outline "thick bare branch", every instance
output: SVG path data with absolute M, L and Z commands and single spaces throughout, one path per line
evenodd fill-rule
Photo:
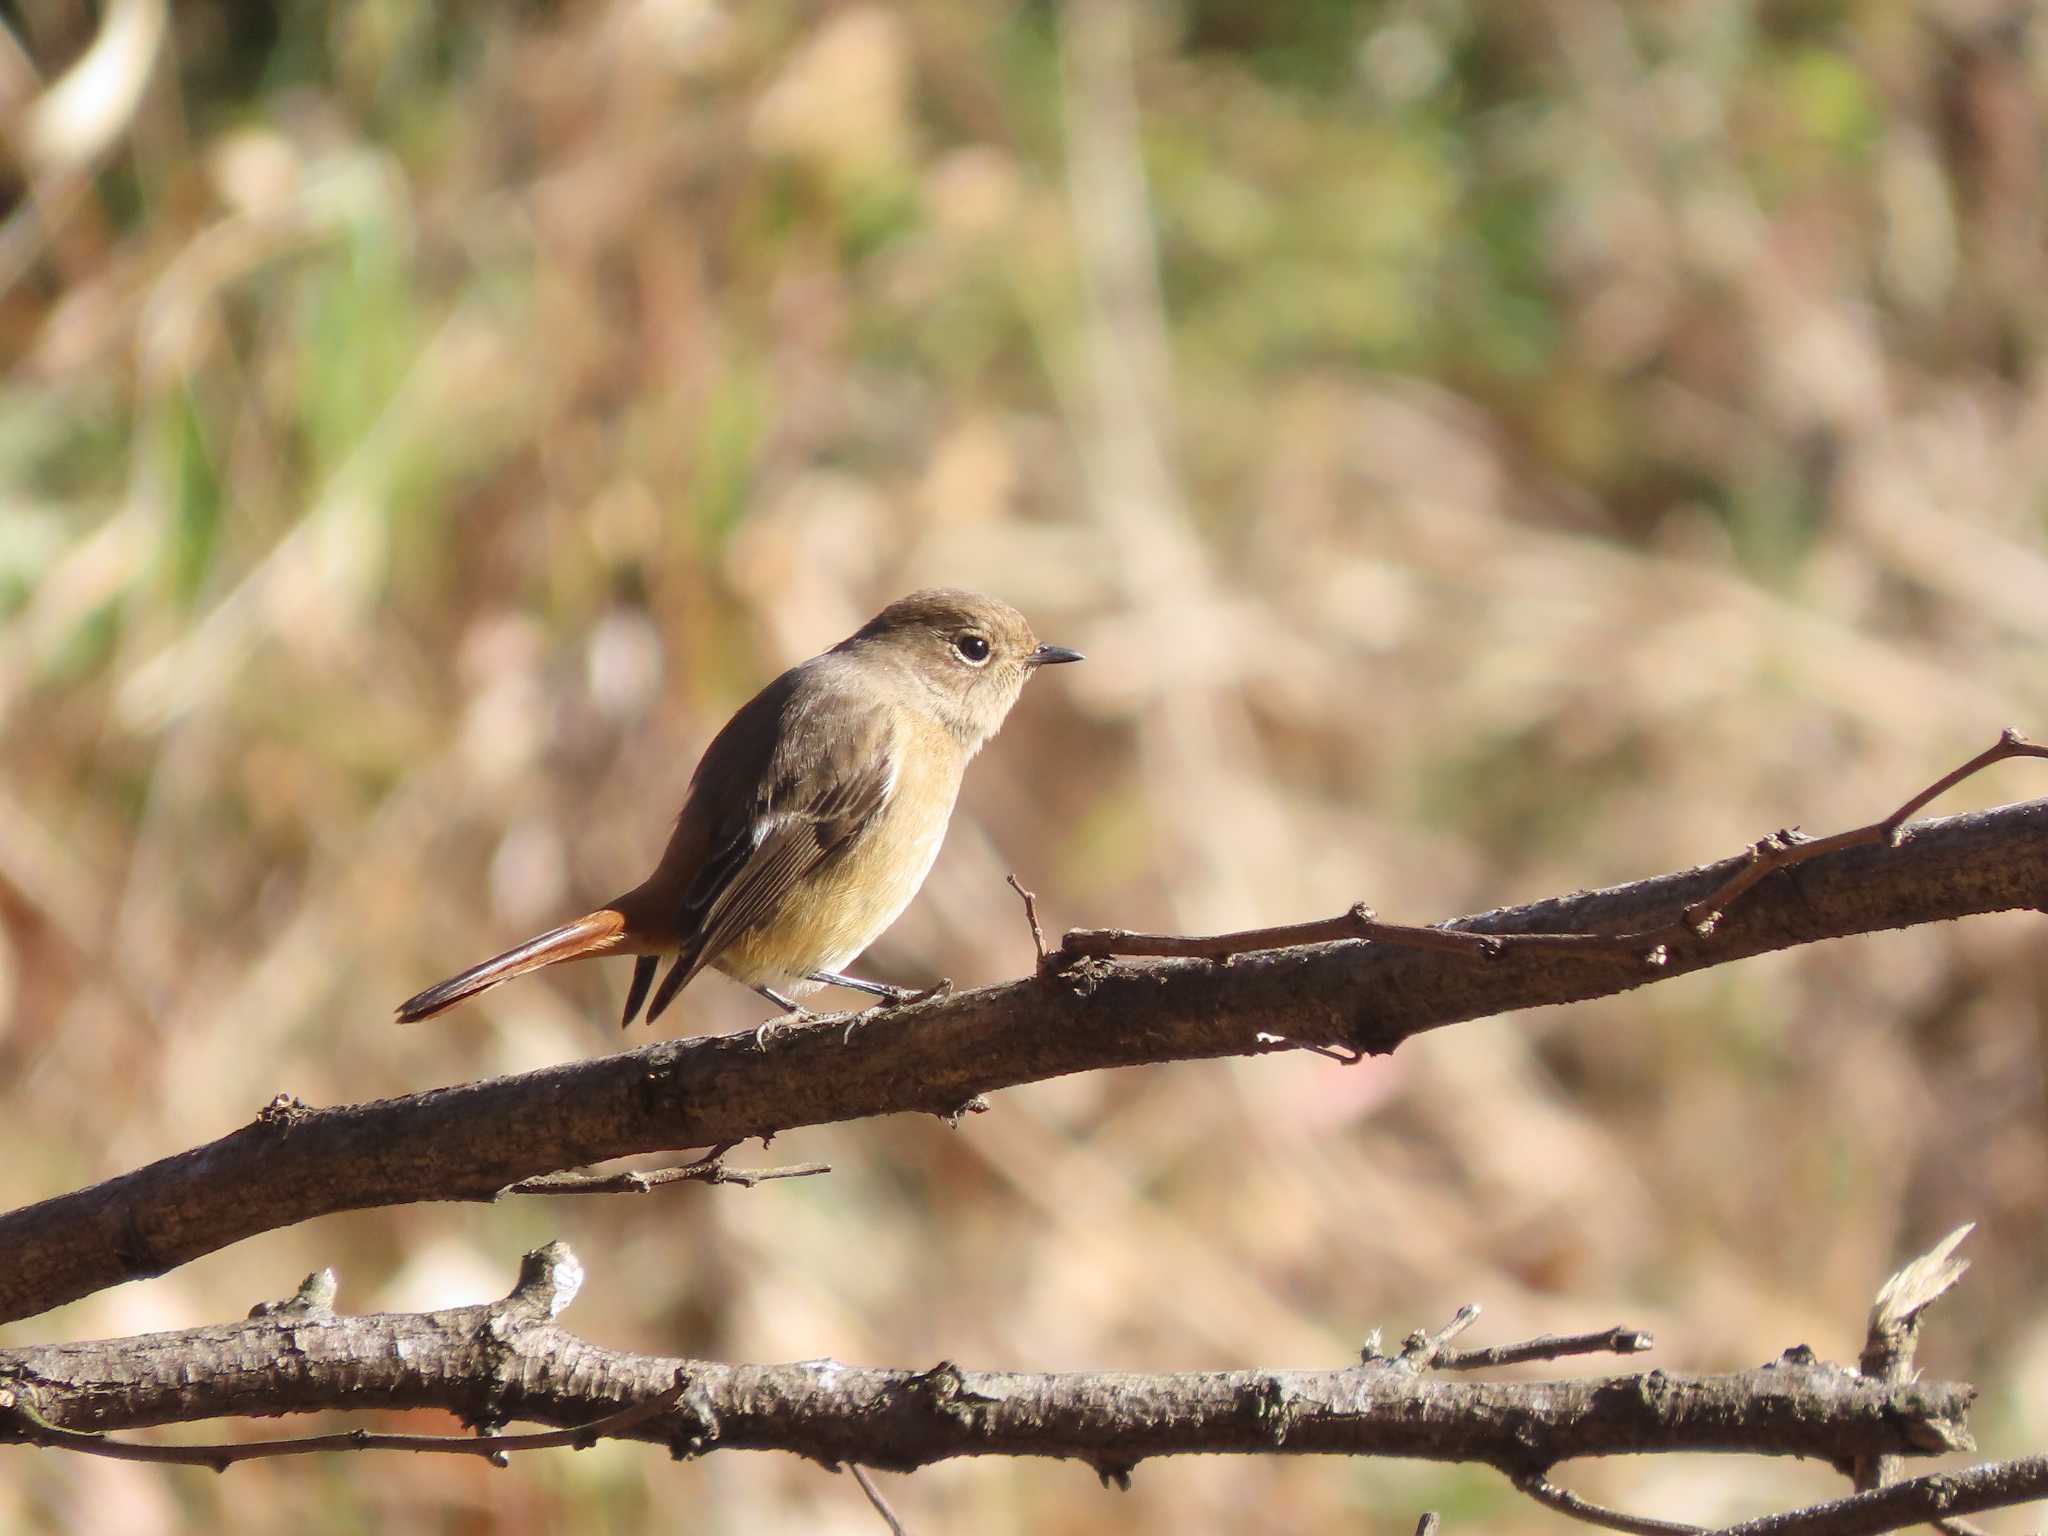
M 222 1139 L 91 1187 L 0 1215 L 0 1322 L 27 1316 L 121 1281 L 153 1275 L 250 1235 L 334 1211 L 426 1200 L 491 1199 L 518 1181 L 633 1154 L 714 1146 L 808 1125 L 910 1110 L 950 1116 L 991 1090 L 1077 1071 L 1320 1045 L 1384 1053 L 1420 1031 L 1517 1008 L 1585 1000 L 1749 956 L 1830 938 L 2048 903 L 2048 800 L 1916 824 L 1907 842 L 1846 847 L 1761 880 L 1711 932 L 1675 946 L 1657 969 L 1609 949 L 1514 948 L 1489 957 L 1344 942 L 1241 955 L 1230 960 L 1082 961 L 1065 971 L 868 1014 L 848 1040 L 843 1017 L 790 1027 L 765 1054 L 749 1034 L 665 1041 L 620 1055 L 359 1106 L 275 1110 Z M 1725 886 L 1744 859 L 1459 920 L 1470 933 L 1622 933 L 1654 928 Z
M 1165 1374 L 976 1372 L 946 1362 L 925 1371 L 869 1369 L 821 1359 L 782 1365 L 732 1365 L 625 1353 L 587 1343 L 556 1321 L 580 1279 L 580 1265 L 560 1243 L 529 1255 L 520 1283 L 504 1301 L 431 1313 L 343 1317 L 317 1310 L 272 1312 L 238 1323 L 116 1340 L 0 1350 L 0 1386 L 24 1412 L 0 1413 L 0 1439 L 50 1444 L 52 1430 L 92 1433 L 224 1416 L 370 1408 L 440 1407 L 487 1431 L 515 1418 L 655 1442 L 687 1454 L 718 1449 L 779 1449 L 825 1461 L 901 1471 L 959 1455 L 1003 1454 L 1076 1458 L 1114 1481 L 1147 1457 L 1196 1453 L 1377 1455 L 1485 1463 L 1526 1482 L 1562 1459 L 1613 1454 L 1710 1451 L 1831 1458 L 1967 1448 L 1967 1385 L 1875 1383 L 1842 1368 L 1789 1359 L 1757 1370 L 1694 1378 L 1657 1372 L 1601 1379 L 1515 1383 L 1450 1380 L 1384 1359 L 1336 1370 L 1272 1370 Z M 638 1421 L 615 1418 L 680 1384 L 681 1396 Z

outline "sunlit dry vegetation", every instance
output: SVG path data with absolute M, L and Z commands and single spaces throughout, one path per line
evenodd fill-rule
M 917 584 L 985 587 L 1091 659 L 1039 682 L 976 769 L 926 893 L 869 957 L 876 974 L 974 985 L 1027 970 L 1031 944 L 1005 871 L 1037 889 L 1048 922 L 1201 931 L 1324 916 L 1360 899 L 1414 923 L 1719 858 L 1773 828 L 1867 822 L 2011 725 L 2048 734 L 2048 275 L 2041 120 L 2048 42 L 2029 8 L 1987 3 L 1098 4 L 228 4 L 28 0 L 0 74 L 9 177 L 0 285 L 0 1207 L 36 1199 L 222 1134 L 283 1089 L 317 1104 L 364 1099 L 616 1048 L 623 963 L 545 973 L 423 1027 L 391 1024 L 396 999 L 642 877 L 707 735 L 761 682 Z M 1987 1450 L 2045 1446 L 2048 950 L 2035 917 L 1837 943 L 1566 1011 L 1455 1027 L 1350 1070 L 1308 1055 L 1076 1078 L 1007 1093 L 959 1129 L 911 1118 L 791 1134 L 773 1157 L 831 1161 L 831 1177 L 628 1199 L 418 1207 L 316 1221 L 0 1332 L 8 1340 L 132 1332 L 229 1318 L 334 1263 L 346 1310 L 433 1307 L 500 1294 L 518 1252 L 560 1234 L 591 1266 L 578 1326 L 610 1345 L 717 1357 L 1056 1369 L 1325 1365 L 1476 1299 L 1504 1338 L 1623 1322 L 1652 1328 L 1672 1369 L 1750 1366 L 1794 1342 L 1853 1357 L 1875 1282 L 1957 1223 L 1980 1221 L 1965 1298 L 1935 1321 L 1922 1364 L 1987 1386 L 1975 1427 Z M 785 1457 L 684 1463 L 612 1444 L 491 1467 L 353 1457 L 204 1474 L 11 1452 L 0 1529 L 602 1530 L 879 1530 L 851 1483 Z M 1409 1529 L 1426 1506 L 1462 1535 L 1544 1520 L 1488 1472 L 1277 1458 L 1146 1466 L 1127 1495 L 1068 1465 L 963 1462 L 888 1487 L 917 1530 Z M 1731 1518 L 1841 1487 L 1824 1468 L 1668 1460 L 1583 1469 L 1578 1487 L 1632 1508 Z M 715 976 L 684 995 L 682 1029 L 751 1027 L 759 1000 Z M 2048 792 L 2024 763 L 1962 790 L 1980 801 Z M 96 90 L 59 100 L 56 82 L 91 58 Z

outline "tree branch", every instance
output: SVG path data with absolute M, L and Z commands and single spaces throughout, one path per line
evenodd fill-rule
M 1958 1471 L 1934 1473 L 1778 1515 L 1767 1516 L 1726 1528 L 1719 1536 L 1867 1536 L 2048 1498 L 2048 1456 L 2037 1455 L 1975 1466 Z
M 1511 1383 L 1446 1380 L 1385 1358 L 1339 1370 L 1038 1374 L 966 1371 L 948 1362 L 924 1371 L 860 1368 L 825 1359 L 762 1367 L 676 1359 L 599 1348 L 556 1322 L 581 1282 L 581 1266 L 559 1242 L 528 1256 L 519 1284 L 503 1301 L 430 1313 L 351 1316 L 289 1305 L 231 1324 L 123 1339 L 0 1349 L 0 1442 L 75 1445 L 77 1435 L 224 1416 L 343 1409 L 439 1407 L 489 1431 L 514 1418 L 565 1426 L 573 1439 L 603 1434 L 660 1443 L 683 1455 L 722 1449 L 786 1450 L 824 1462 L 902 1471 L 963 1454 L 1077 1458 L 1116 1481 L 1147 1457 L 1196 1453 L 1374 1455 L 1484 1463 L 1525 1482 L 1563 1459 L 1617 1454 L 1716 1451 L 1847 1459 L 1965 1449 L 1971 1387 L 1949 1383 L 1888 1384 L 1792 1355 L 1762 1369 L 1701 1377 L 1658 1372 L 1601 1379 Z M 261 1453 L 202 1446 L 193 1458 L 210 1465 Z M 324 1439 L 337 1449 L 358 1443 L 345 1434 Z
M 1633 1536 L 1710 1536 L 1705 1528 L 1685 1523 L 1632 1515 L 1586 1499 L 1539 1476 L 1531 1476 L 1517 1480 L 1516 1488 L 1537 1503 L 1588 1524 L 1629 1533 Z
M 763 1169 L 736 1169 L 723 1162 L 730 1145 L 713 1148 L 706 1156 L 684 1165 L 648 1170 L 626 1170 L 609 1174 L 561 1172 L 525 1179 L 508 1186 L 499 1194 L 546 1195 L 570 1195 L 615 1193 L 642 1194 L 674 1183 L 695 1182 L 753 1187 L 765 1181 L 830 1174 L 830 1165 L 818 1161 Z
M 1996 763 L 2020 757 L 2048 758 L 2048 750 L 2008 726 L 1994 744 L 1923 789 L 1876 822 L 1815 840 L 1788 828 L 1754 842 L 1721 884 L 1655 926 L 1609 933 L 1544 932 L 1482 933 L 1460 924 L 1421 927 L 1383 922 L 1364 902 L 1333 918 L 1215 935 L 1159 935 L 1116 929 L 1076 929 L 1065 934 L 1059 953 L 1048 957 L 1037 929 L 1034 898 L 1011 880 L 1024 898 L 1038 944 L 1041 971 L 1081 958 L 1142 956 L 1223 959 L 1253 951 L 1353 939 L 1419 949 L 1493 956 L 1509 949 L 1547 948 L 1630 956 L 1647 967 L 1665 966 L 1672 946 L 1711 935 L 1730 907 L 1765 877 L 1847 849 L 1881 844 L 1895 847 L 1910 835 L 1904 829 L 1910 817 L 1941 794 Z
M 1958 1477 L 1939 1474 L 1898 1484 L 1900 1457 L 1890 1453 L 1860 1455 L 1842 1466 L 1855 1478 L 1860 1495 L 1779 1514 L 1733 1528 L 1745 1532 L 1799 1533 L 1803 1536 L 1847 1536 L 1893 1530 L 1927 1521 L 1950 1536 L 1981 1536 L 1961 1515 L 1964 1509 L 1999 1508 L 2034 1496 L 2031 1463 L 1988 1463 Z M 1911 1382 L 1911 1357 L 1924 1310 L 1957 1284 L 1970 1265 L 1954 1253 L 1975 1226 L 1967 1223 L 1891 1276 L 1881 1288 L 1872 1309 L 1867 1340 L 1856 1374 L 1874 1384 Z M 1708 1536 L 1705 1528 L 1629 1514 L 1581 1498 L 1536 1472 L 1517 1479 L 1517 1487 L 1537 1502 L 1590 1524 L 1647 1536 Z M 1403 1355 L 1426 1348 L 1441 1359 L 1446 1339 L 1477 1313 L 1466 1307 L 1439 1336 L 1414 1335 Z M 1881 1498 L 1873 1490 L 1892 1484 L 1894 1496 Z M 1808 1358 L 1803 1349 L 1785 1357 Z
M 625 1431 L 673 1406 L 683 1389 L 680 1383 L 611 1415 L 580 1426 L 518 1435 L 495 1435 L 483 1438 L 383 1433 L 355 1430 L 323 1435 L 204 1445 L 175 1444 L 155 1445 L 113 1440 L 101 1434 L 71 1430 L 48 1422 L 14 1389 L 0 1388 L 0 1418 L 13 1417 L 20 1442 L 45 1448 L 66 1449 L 113 1459 L 161 1464 L 203 1466 L 218 1472 L 241 1461 L 336 1451 L 379 1450 L 475 1455 L 503 1464 L 509 1452 L 554 1448 L 587 1449 L 601 1439 Z
M 1953 1230 L 1941 1243 L 1891 1276 L 1880 1290 L 1871 1310 L 1866 1341 L 1858 1366 L 1864 1376 L 1877 1380 L 1896 1382 L 1911 1381 L 1920 1322 L 1925 1309 L 1958 1283 L 1971 1261 L 1954 1257 L 1956 1250 L 1975 1228 L 1972 1222 Z M 1895 1457 L 1882 1456 L 1860 1460 L 1853 1469 L 1854 1486 L 1859 1492 L 1873 1490 L 1898 1479 L 1902 1472 Z
M 1603 996 L 1753 955 L 1831 938 L 2048 903 L 2048 800 L 1915 824 L 1906 842 L 1845 847 L 1764 879 L 1710 933 L 1674 946 L 1659 969 L 1609 949 L 1512 948 L 1489 957 L 1344 942 L 1238 955 L 1230 960 L 1082 961 L 1063 971 L 867 1014 L 849 1041 L 843 1017 L 792 1026 L 764 1053 L 750 1033 L 668 1040 L 609 1057 L 351 1107 L 309 1108 L 283 1094 L 251 1124 L 216 1141 L 90 1187 L 0 1215 L 0 1322 L 22 1318 L 119 1282 L 153 1275 L 248 1236 L 340 1210 L 431 1200 L 489 1200 L 519 1181 L 628 1155 L 728 1144 L 801 1126 L 907 1111 L 953 1116 L 991 1090 L 1079 1071 L 1321 1045 L 1383 1054 L 1420 1031 L 1505 1011 Z M 1460 920 L 1472 933 L 1624 933 L 1654 927 L 1725 886 L 1747 858 Z
M 880 1490 L 866 1470 L 857 1463 L 848 1463 L 847 1468 L 874 1510 L 884 1522 L 891 1536 L 906 1536 L 905 1528 Z

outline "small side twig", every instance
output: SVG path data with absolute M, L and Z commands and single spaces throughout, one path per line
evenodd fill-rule
M 1418 1329 L 1407 1336 L 1395 1361 L 1415 1371 L 1432 1369 L 1447 1350 L 1451 1340 L 1468 1330 L 1478 1320 L 1482 1310 L 1477 1303 L 1463 1305 L 1444 1326 L 1433 1332 Z
M 1585 1499 L 1539 1475 L 1516 1478 L 1515 1485 L 1518 1490 L 1544 1506 L 1587 1523 L 1640 1536 L 1708 1536 L 1707 1528 L 1689 1524 L 1633 1515 Z
M 1822 838 L 1805 838 L 1794 829 L 1782 830 L 1751 845 L 1748 863 L 1712 894 L 1685 909 L 1680 921 L 1702 937 L 1710 935 L 1730 905 L 1755 884 L 1778 870 L 1853 847 L 1882 843 L 1895 848 L 1910 835 L 1904 826 L 1913 815 L 1949 789 L 1998 762 L 2019 757 L 2048 758 L 2048 748 L 2031 742 L 2013 727 L 2005 727 L 1994 744 L 1915 794 L 1882 820 Z
M 1469 1329 L 1483 1311 L 1478 1304 L 1467 1304 L 1436 1332 L 1417 1330 L 1408 1335 L 1397 1354 L 1388 1358 L 1379 1352 L 1380 1333 L 1374 1330 L 1361 1351 L 1362 1362 L 1388 1361 L 1414 1370 L 1469 1371 L 1597 1353 L 1634 1354 L 1654 1348 L 1654 1337 L 1646 1330 L 1621 1326 L 1569 1335 L 1544 1335 L 1517 1342 L 1462 1350 L 1451 1347 L 1451 1341 Z
M 1402 944 L 1406 947 L 1491 956 L 1501 952 L 1507 937 L 1452 929 L 1383 923 L 1372 908 L 1361 901 L 1336 917 L 1211 935 L 1148 934 L 1122 929 L 1071 929 L 1064 935 L 1056 960 L 1090 957 L 1139 956 L 1225 960 L 1252 951 L 1345 940 L 1370 940 Z M 1592 936 L 1565 935 L 1575 940 Z
M 246 1314 L 251 1320 L 266 1317 L 299 1317 L 313 1319 L 325 1319 L 334 1317 L 334 1303 L 338 1294 L 338 1278 L 335 1271 L 330 1267 L 309 1274 L 290 1298 L 256 1303 Z
M 876 1512 L 885 1523 L 892 1536 L 906 1536 L 906 1529 L 866 1469 L 856 1463 L 845 1463 L 846 1467 Z
M 534 1195 L 643 1194 L 666 1185 L 684 1182 L 701 1182 L 714 1185 L 727 1184 L 750 1188 L 769 1180 L 830 1174 L 830 1164 L 815 1162 L 760 1169 L 735 1169 L 722 1161 L 733 1143 L 714 1148 L 708 1155 L 689 1164 L 649 1170 L 628 1170 L 606 1174 L 564 1171 L 519 1181 L 499 1191 L 499 1195 L 519 1194 Z
M 1901 1268 L 1884 1283 L 1874 1302 L 1859 1366 L 1863 1375 L 1893 1383 L 1911 1381 L 1921 1315 L 1925 1309 L 1955 1285 L 1969 1268 L 1969 1260 L 1954 1257 L 1956 1250 L 1975 1228 L 1968 1222 L 1949 1233 L 1933 1249 Z M 1903 1470 L 1902 1457 L 1888 1455 L 1859 1458 L 1853 1469 L 1854 1487 L 1860 1492 L 1872 1490 L 1899 1479 Z
M 1942 793 L 1997 762 L 2019 757 L 2048 758 L 2048 750 L 2008 726 L 1995 744 L 1918 792 L 1882 820 L 1822 838 L 1809 838 L 1787 828 L 1749 845 L 1744 863 L 1719 886 L 1660 927 L 1619 934 L 1557 932 L 1481 933 L 1462 929 L 1385 923 L 1363 902 L 1332 918 L 1212 935 L 1149 934 L 1120 929 L 1070 929 L 1046 963 L 1055 968 L 1082 958 L 1143 957 L 1228 959 L 1249 952 L 1358 939 L 1416 949 L 1461 952 L 1489 959 L 1512 949 L 1634 954 L 1647 969 L 1668 965 L 1673 946 L 1711 938 L 1731 906 L 1745 893 L 1772 873 L 1850 848 L 1881 843 L 1896 847 L 1910 835 L 1907 820 Z
M 1021 898 L 1036 953 L 1038 970 L 1042 973 L 1045 969 L 1048 957 L 1048 949 L 1038 913 L 1035 893 L 1021 885 L 1013 871 L 1006 876 L 1007 883 Z
M 1604 1330 L 1571 1335 L 1546 1335 L 1515 1343 L 1465 1350 L 1440 1349 L 1431 1364 L 1433 1369 L 1448 1371 L 1476 1370 L 1594 1353 L 1635 1354 L 1654 1348 L 1654 1337 L 1649 1331 L 1618 1326 Z
M 334 1451 L 385 1450 L 482 1456 L 496 1461 L 509 1452 L 561 1447 L 587 1449 L 599 1440 L 626 1431 L 674 1406 L 687 1386 L 680 1371 L 671 1387 L 600 1419 L 562 1429 L 480 1437 L 377 1433 L 361 1430 L 261 1441 L 225 1442 L 197 1445 L 154 1445 L 114 1439 L 110 1436 L 64 1428 L 43 1418 L 20 1390 L 0 1387 L 0 1421 L 11 1420 L 12 1433 L 23 1443 L 133 1462 L 203 1466 L 219 1472 L 242 1461 Z

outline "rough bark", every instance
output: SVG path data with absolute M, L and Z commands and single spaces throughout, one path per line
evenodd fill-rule
M 759 1048 L 752 1033 L 667 1041 L 602 1059 L 350 1107 L 274 1109 L 219 1140 L 90 1187 L 0 1215 L 0 1322 L 25 1317 L 122 1281 L 158 1274 L 247 1236 L 339 1210 L 421 1201 L 489 1199 L 518 1180 L 632 1154 L 726 1144 L 802 1126 L 904 1111 L 955 1115 L 993 1089 L 1086 1070 L 1326 1044 L 1384 1053 L 1420 1031 L 1508 1010 L 1604 996 L 1757 954 L 1833 938 L 2048 903 L 2048 801 L 1916 823 L 1900 847 L 1864 846 L 1827 854 L 1763 879 L 1707 934 L 1673 945 L 1657 967 L 1629 954 L 1512 947 L 1490 958 L 1344 941 L 1206 960 L 1080 961 L 1067 969 L 864 1017 L 847 1040 L 845 1017 L 796 1026 Z M 1483 933 L 1621 933 L 1656 927 L 1727 880 L 1739 860 L 1461 919 L 1452 926 Z
M 971 1371 L 944 1362 L 926 1371 L 856 1367 L 825 1359 L 774 1365 L 735 1365 L 621 1352 L 586 1342 L 556 1321 L 580 1282 L 581 1268 L 563 1244 L 530 1254 L 519 1285 L 504 1301 L 428 1313 L 336 1316 L 326 1304 L 287 1305 L 243 1322 L 121 1339 L 0 1350 L 0 1385 L 34 1413 L 26 1422 L 0 1400 L 0 1438 L 36 1439 L 36 1421 L 68 1431 L 103 1431 L 232 1415 L 269 1415 L 325 1409 L 444 1408 L 469 1424 L 495 1428 L 514 1418 L 570 1427 L 600 1419 L 682 1384 L 675 1406 L 620 1432 L 686 1455 L 716 1449 L 775 1450 L 899 1471 L 966 1454 L 1074 1458 L 1115 1479 L 1148 1457 L 1196 1453 L 1373 1455 L 1485 1463 L 1519 1479 L 1578 1456 L 1708 1451 L 1850 1459 L 1971 1448 L 1964 1420 L 1974 1389 L 1954 1382 L 1877 1382 L 1796 1351 L 1762 1369 L 1708 1376 L 1647 1373 L 1567 1381 L 1495 1382 L 1450 1380 L 1399 1355 L 1332 1370 L 1041 1374 Z

